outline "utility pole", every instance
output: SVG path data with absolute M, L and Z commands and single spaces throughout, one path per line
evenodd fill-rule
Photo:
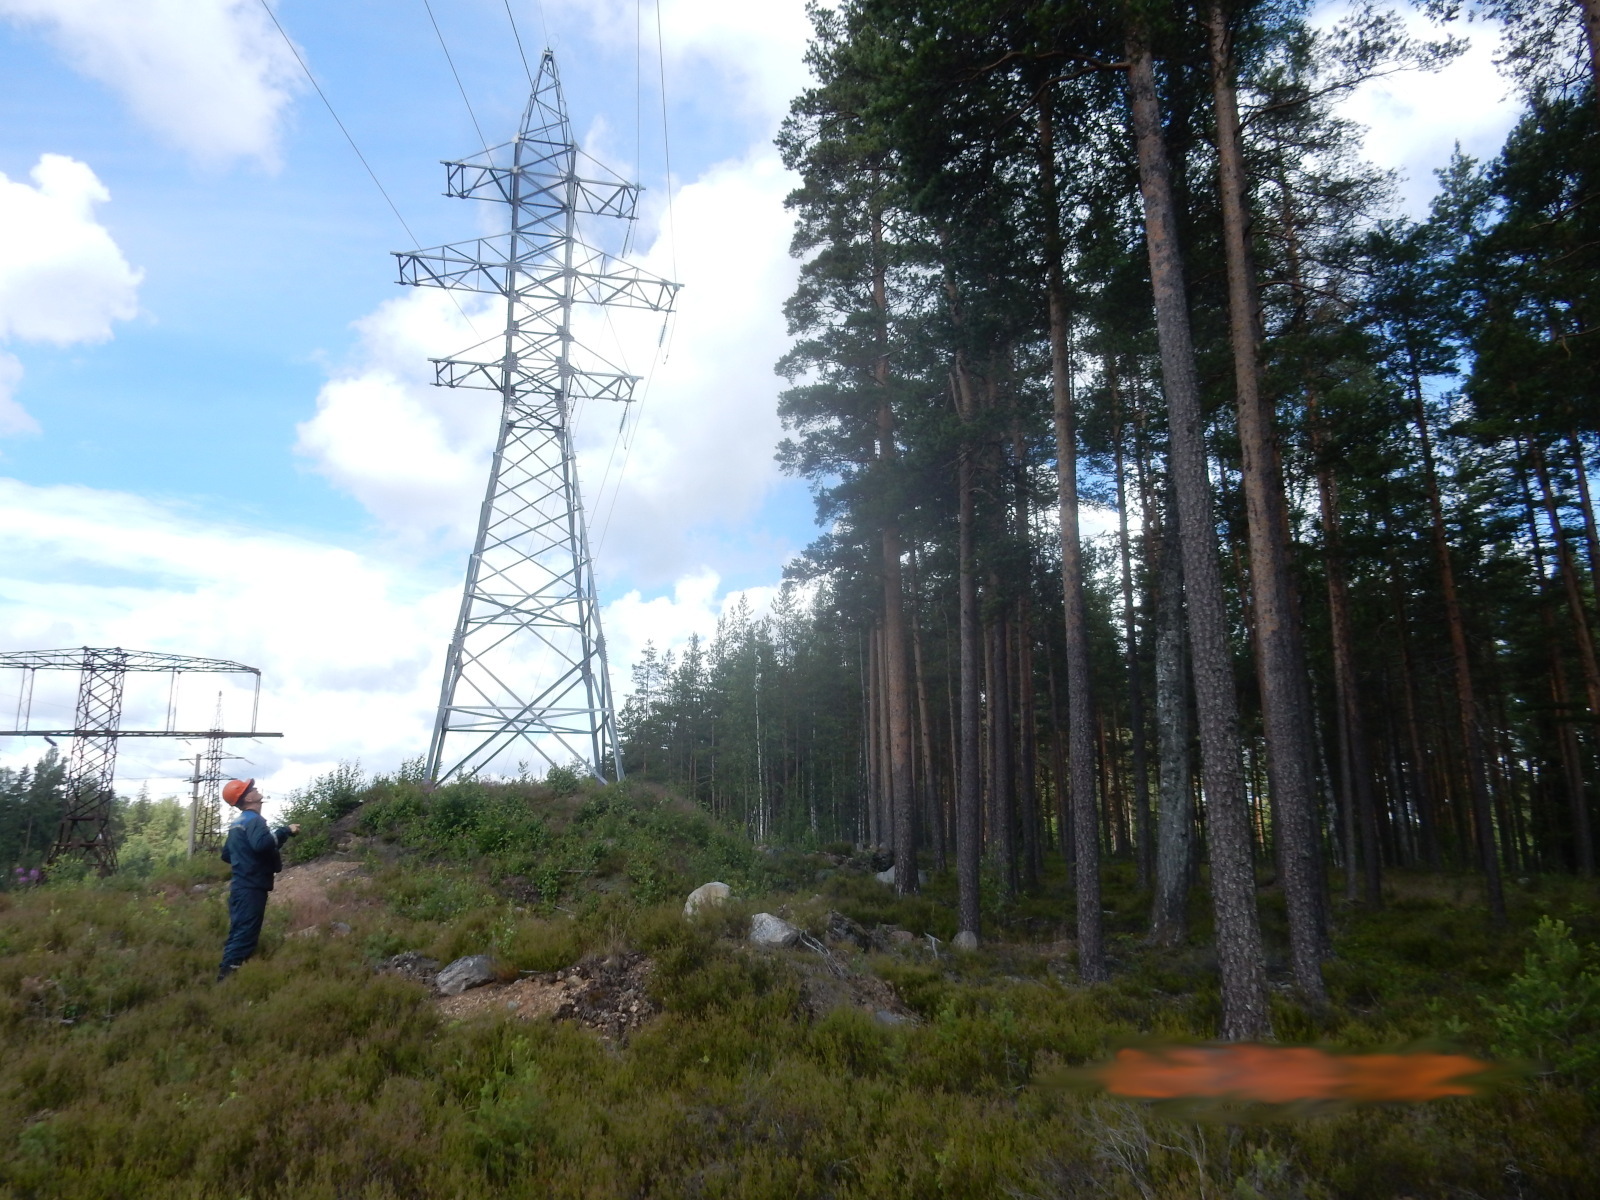
M 199 832 L 200 788 L 202 780 L 201 767 L 202 755 L 197 754 L 192 757 L 193 773 L 190 778 L 191 786 L 191 801 L 187 845 L 188 856 L 192 858 L 196 851 Z
M 435 359 L 437 385 L 491 390 L 501 395 L 502 419 L 455 632 L 450 644 L 426 770 L 430 783 L 468 777 L 532 751 L 550 767 L 581 761 L 596 778 L 622 778 L 622 765 L 571 428 L 574 405 L 589 400 L 631 401 L 637 379 L 576 345 L 571 328 L 576 304 L 670 312 L 678 285 L 650 275 L 584 243 L 578 233 L 579 216 L 633 221 L 639 189 L 581 153 L 573 140 L 553 56 L 547 49 L 516 138 L 463 161 L 447 162 L 447 194 L 508 205 L 508 232 L 426 250 L 397 253 L 401 284 L 441 287 L 502 296 L 507 304 L 501 355 L 489 361 Z

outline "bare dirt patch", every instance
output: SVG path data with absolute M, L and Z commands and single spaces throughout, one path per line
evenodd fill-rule
M 361 895 L 368 875 L 361 862 L 333 857 L 288 868 L 277 877 L 272 902 L 289 912 L 290 933 L 331 925 L 340 918 L 376 902 Z
M 647 992 L 647 983 L 654 964 L 643 954 L 629 952 L 585 958 L 574 966 L 560 971 L 535 974 L 507 984 L 490 984 L 436 1001 L 440 1014 L 452 1019 L 468 1019 L 501 1013 L 522 1021 L 546 1018 L 573 1020 L 613 1040 L 622 1040 L 657 1011 Z

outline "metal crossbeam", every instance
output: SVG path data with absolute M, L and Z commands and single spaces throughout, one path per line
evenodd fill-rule
M 577 235 L 578 216 L 632 220 L 640 189 L 582 156 L 573 139 L 553 55 L 546 50 L 517 138 L 476 157 L 446 163 L 448 195 L 508 205 L 507 232 L 396 255 L 400 283 L 498 295 L 506 300 L 506 327 L 495 351 L 434 360 L 438 385 L 500 392 L 501 423 L 454 636 L 450 644 L 427 768 L 429 780 L 444 781 L 527 760 L 558 766 L 581 761 L 597 778 L 622 777 L 621 759 L 570 425 L 574 402 L 592 399 L 629 401 L 638 379 L 573 344 L 572 311 L 578 303 L 669 312 L 679 287 L 587 244 Z
M 195 733 L 174 730 L 124 730 L 119 728 L 127 673 L 171 672 L 174 676 L 184 672 L 247 674 L 255 677 L 256 697 L 259 701 L 260 670 L 227 660 L 110 648 L 81 647 L 61 650 L 0 652 L 0 668 L 24 671 L 17 714 L 19 729 L 0 731 L 0 736 L 69 737 L 74 741 L 67 760 L 63 813 L 48 863 L 70 854 L 81 855 L 104 876 L 116 870 L 116 849 L 108 831 L 114 804 L 114 773 L 119 739 L 126 737 L 206 738 L 279 737 L 279 733 L 233 732 L 216 729 Z M 27 719 L 35 674 L 40 670 L 77 670 L 80 674 L 74 726 L 70 729 L 33 729 Z M 175 718 L 169 702 L 168 722 Z

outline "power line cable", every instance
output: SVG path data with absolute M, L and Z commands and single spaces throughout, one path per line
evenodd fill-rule
M 309 69 L 299 51 L 282 26 L 266 0 L 258 0 L 324 105 L 402 227 L 415 244 L 420 243 L 334 108 L 318 82 Z
M 527 59 L 516 21 L 510 5 L 510 0 L 504 0 L 504 7 L 514 36 L 515 42 L 531 88 L 535 84 L 534 77 Z
M 676 233 L 673 203 L 673 186 L 670 153 L 670 139 L 668 127 L 668 106 L 664 67 L 664 45 L 662 37 L 661 12 L 661 0 L 656 0 L 656 25 L 658 48 L 658 68 L 661 103 L 662 126 L 667 199 L 668 226 L 673 277 L 678 275 L 676 255 Z
M 440 45 L 480 141 L 487 154 L 489 145 L 476 116 L 434 13 L 428 0 L 422 0 Z
M 401 226 L 414 245 L 421 245 L 421 241 L 410 227 L 332 104 L 266 0 L 258 0 L 332 118 Z M 451 302 L 473 333 L 478 333 L 475 324 L 454 294 L 450 293 Z

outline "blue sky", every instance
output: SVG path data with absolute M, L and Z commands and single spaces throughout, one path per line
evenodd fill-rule
M 412 248 L 405 233 L 256 0 L 0 0 L 0 648 L 117 644 L 247 661 L 265 670 L 261 722 L 290 736 L 250 751 L 255 771 L 281 792 L 344 758 L 384 769 L 423 749 L 494 427 L 491 397 L 429 388 L 427 358 L 461 349 L 497 323 L 467 304 L 475 336 L 445 295 L 396 287 L 391 250 Z M 588 149 L 648 187 L 635 243 L 640 263 L 687 285 L 661 360 L 657 324 L 590 326 L 585 333 L 652 381 L 618 452 L 616 417 L 587 413 L 577 436 L 618 682 L 646 637 L 666 646 L 711 629 L 721 608 L 742 592 L 759 606 L 812 533 L 810 497 L 773 467 L 775 360 L 786 346 L 779 306 L 792 285 L 784 175 L 770 143 L 789 99 L 802 85 L 806 23 L 800 1 L 660 0 L 510 0 L 530 62 L 547 42 L 556 52 L 575 129 Z M 422 246 L 483 231 L 480 207 L 443 197 L 440 159 L 471 154 L 478 139 L 422 0 L 274 0 L 274 10 Z M 1349 112 L 1371 126 L 1370 156 L 1409 175 L 1403 203 L 1418 212 L 1454 142 L 1492 154 L 1510 116 L 1481 35 L 1471 55 L 1444 76 L 1387 81 L 1352 100 Z M 463 85 L 491 143 L 513 133 L 529 88 L 503 0 L 431 0 Z M 127 753 L 120 780 L 171 791 L 182 747 L 154 742 Z M 70 707 L 71 679 L 40 684 L 36 717 Z M 197 683 L 185 693 L 191 715 L 209 725 L 216 689 Z M 150 718 L 162 701 L 134 689 L 127 720 Z M 662 73 L 673 168 L 671 222 L 662 131 Z M 0 677 L 0 710 L 14 705 L 15 682 Z M 0 763 L 32 757 L 40 747 L 11 746 Z M 229 718 L 243 717 L 241 694 L 226 693 Z

